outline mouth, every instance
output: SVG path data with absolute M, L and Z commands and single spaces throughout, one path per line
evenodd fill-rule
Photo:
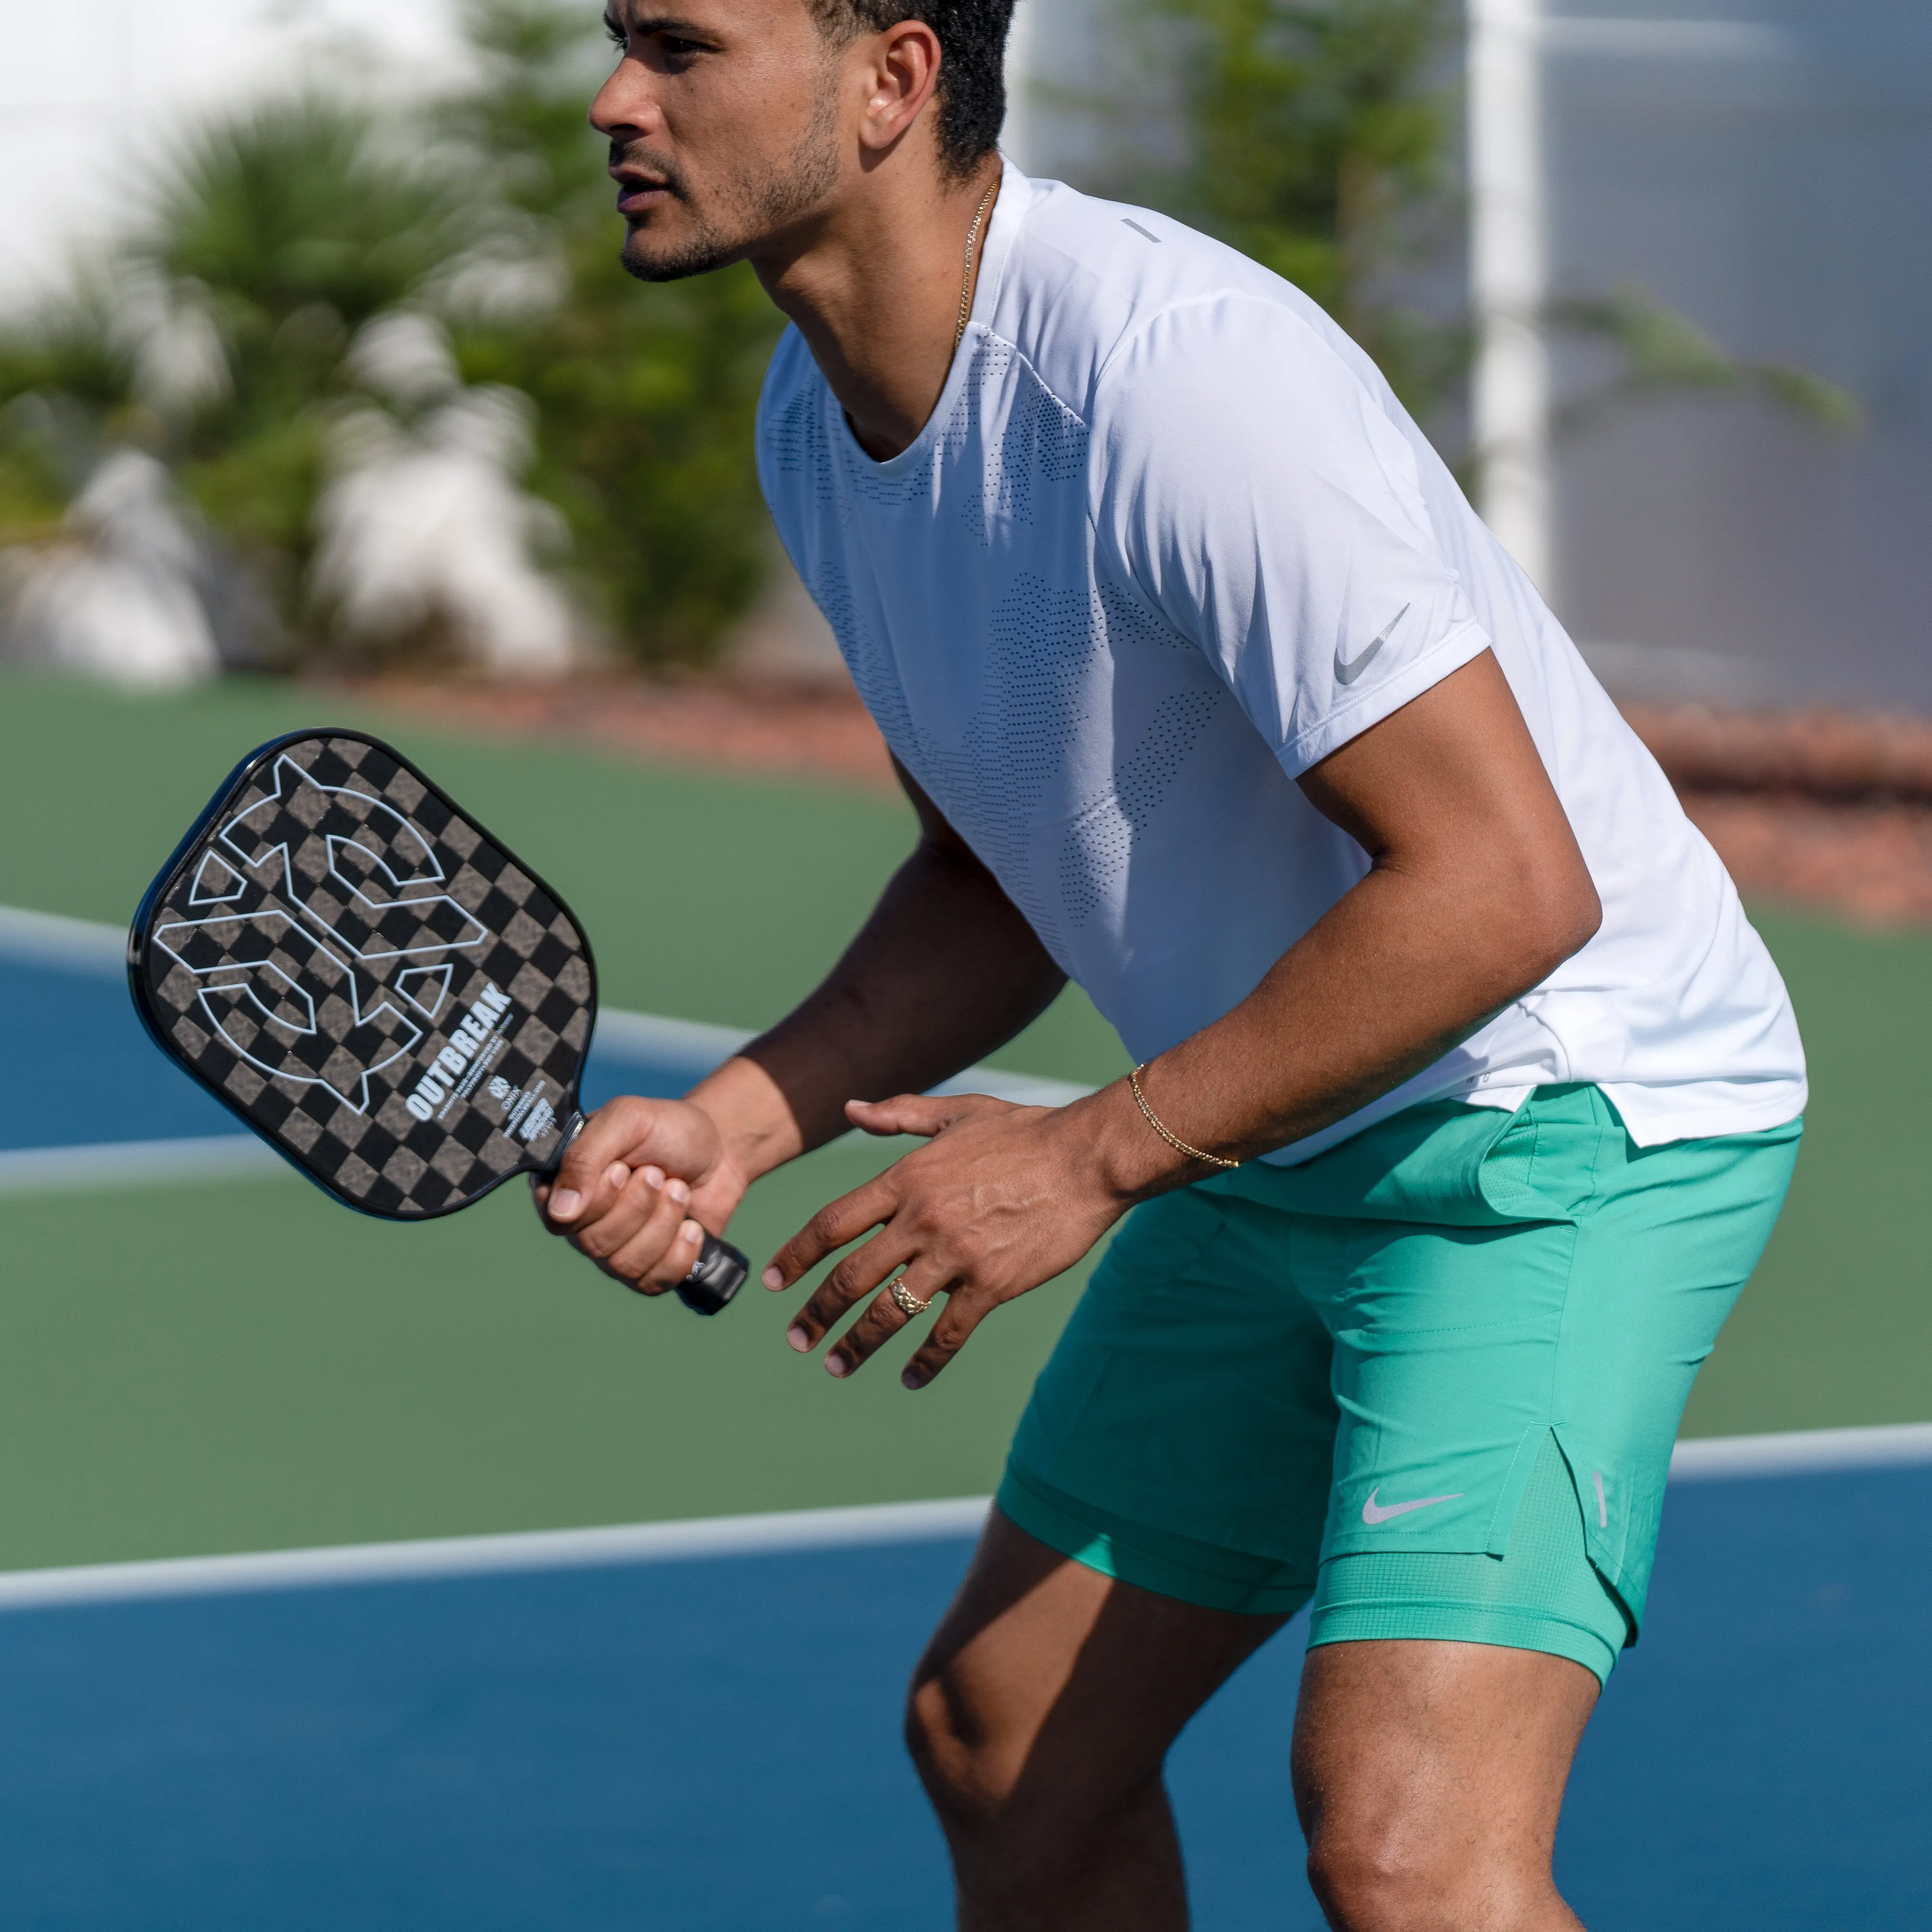
M 666 178 L 632 172 L 613 171 L 617 184 L 616 211 L 627 220 L 637 220 L 676 198 L 676 191 Z

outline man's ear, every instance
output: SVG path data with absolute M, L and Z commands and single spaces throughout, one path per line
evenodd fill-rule
M 909 20 L 896 24 L 862 43 L 865 95 L 859 135 L 862 146 L 880 154 L 892 148 L 914 124 L 935 92 L 941 57 L 940 42 L 932 28 L 922 21 Z

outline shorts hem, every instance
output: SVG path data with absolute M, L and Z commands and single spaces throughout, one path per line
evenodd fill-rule
M 1618 1654 L 1599 1634 L 1580 1625 L 1536 1611 L 1443 1601 L 1382 1600 L 1324 1605 L 1312 1616 L 1309 1648 L 1340 1642 L 1408 1640 L 1458 1642 L 1528 1650 L 1562 1657 L 1590 1670 L 1601 1685 L 1606 1685 Z
M 1096 1573 L 1168 1598 L 1205 1608 L 1256 1616 L 1291 1616 L 1307 1602 L 1313 1592 L 1313 1580 L 1300 1580 L 1289 1566 L 1276 1559 L 1198 1541 L 1136 1523 L 1068 1496 L 1010 1461 L 994 1501 L 1001 1514 L 1027 1534 Z

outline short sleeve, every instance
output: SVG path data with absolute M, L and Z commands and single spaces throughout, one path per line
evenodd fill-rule
M 1202 647 L 1288 774 L 1296 776 L 1480 653 L 1490 642 L 1431 526 L 1408 442 L 1375 394 L 1307 321 L 1282 304 L 1233 294 L 1186 304 L 1159 314 L 1116 350 L 1096 386 L 1094 513 L 1100 556 L 1180 633 Z

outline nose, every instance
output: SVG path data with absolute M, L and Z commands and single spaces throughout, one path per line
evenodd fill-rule
M 662 118 L 651 92 L 649 70 L 640 62 L 626 56 L 593 98 L 588 114 L 590 125 L 599 134 L 614 140 L 646 136 L 662 128 Z

